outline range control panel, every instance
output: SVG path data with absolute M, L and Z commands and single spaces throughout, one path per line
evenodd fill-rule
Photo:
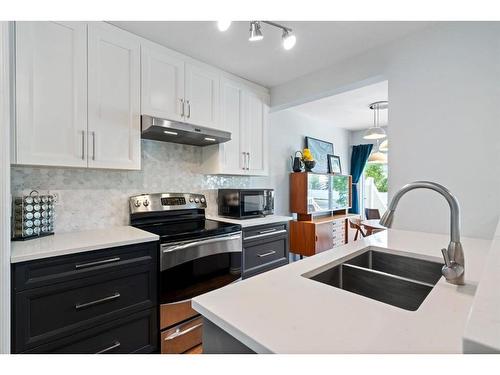
M 207 206 L 205 196 L 201 194 L 185 193 L 156 193 L 154 194 L 143 194 L 130 197 L 129 203 L 130 209 L 130 213 L 150 212 L 187 209 L 205 209 Z

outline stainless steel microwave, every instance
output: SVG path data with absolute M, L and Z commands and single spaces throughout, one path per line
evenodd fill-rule
M 253 218 L 266 216 L 274 213 L 274 189 L 218 189 L 218 216 L 240 219 Z

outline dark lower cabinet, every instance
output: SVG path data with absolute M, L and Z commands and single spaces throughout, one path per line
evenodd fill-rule
M 73 255 L 56 257 L 13 264 L 12 269 L 13 290 L 12 297 L 12 348 L 15 353 L 115 353 L 158 352 L 158 242 L 151 242 L 141 244 L 105 249 Z
M 243 229 L 243 255 L 242 264 L 243 268 L 242 277 L 247 278 L 278 267 L 288 264 L 289 247 L 288 230 L 288 223 L 280 223 L 257 226 Z
M 105 324 L 98 325 L 64 338 L 50 342 L 27 351 L 25 353 L 83 354 L 103 354 L 152 353 L 157 349 L 155 344 L 158 339 L 158 334 L 156 321 L 158 317 L 155 309 L 150 309 L 138 312 Z
M 206 318 L 203 318 L 203 354 L 255 354 L 255 352 L 244 344 L 228 333 Z

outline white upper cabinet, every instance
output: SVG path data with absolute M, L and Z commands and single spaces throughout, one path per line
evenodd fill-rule
M 142 47 L 142 91 L 141 96 L 142 114 L 190 123 L 196 125 L 216 129 L 220 129 L 219 115 L 220 111 L 220 79 L 218 71 L 169 49 L 150 43 L 145 43 Z
M 142 97 L 141 101 L 142 113 L 152 116 L 173 120 L 184 121 L 184 60 L 168 52 L 163 48 L 152 46 L 142 46 Z
M 141 156 L 140 149 L 141 130 L 140 123 L 140 40 L 129 33 L 103 23 L 89 23 L 88 30 L 88 121 L 89 140 L 88 144 L 89 160 L 89 167 L 121 169 L 140 169 Z
M 219 90 L 220 80 L 218 72 L 207 69 L 190 63 L 186 63 L 185 76 L 185 115 L 187 122 L 197 125 L 219 129 Z
M 268 109 L 262 97 L 250 92 L 246 92 L 244 96 L 244 112 L 245 110 L 243 125 L 243 139 L 245 140 L 243 148 L 247 151 L 247 170 L 249 174 L 258 175 L 267 174 L 267 154 L 268 150 L 267 143 L 267 115 Z
M 267 94 L 258 93 L 241 83 L 227 78 L 221 78 L 221 104 L 220 127 L 224 130 L 231 132 L 231 140 L 219 145 L 203 147 L 203 160 L 201 168 L 203 173 L 238 175 L 266 175 L 268 171 L 268 154 L 267 127 L 268 99 Z
M 87 119 L 87 25 L 83 22 L 16 22 L 16 102 L 15 155 L 17 164 L 46 165 L 55 165 L 73 167 L 87 167 L 86 147 Z
M 240 85 L 228 79 L 221 79 L 221 129 L 231 132 L 231 140 L 220 145 L 220 171 L 229 174 L 246 174 L 246 168 L 244 164 L 245 156 L 242 146 L 242 140 L 241 135 L 243 115 L 242 110 L 243 91 Z

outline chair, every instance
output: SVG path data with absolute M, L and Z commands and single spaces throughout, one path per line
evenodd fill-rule
M 355 242 L 358 238 L 358 236 L 360 233 L 362 237 L 365 237 L 365 234 L 362 229 L 360 225 L 361 220 L 359 219 L 353 218 L 349 218 L 348 221 L 349 221 L 349 225 L 351 229 L 355 229 L 356 231 L 354 239 Z
M 381 218 L 380 213 L 378 209 L 365 208 L 365 216 L 367 220 L 378 219 L 380 219 Z

